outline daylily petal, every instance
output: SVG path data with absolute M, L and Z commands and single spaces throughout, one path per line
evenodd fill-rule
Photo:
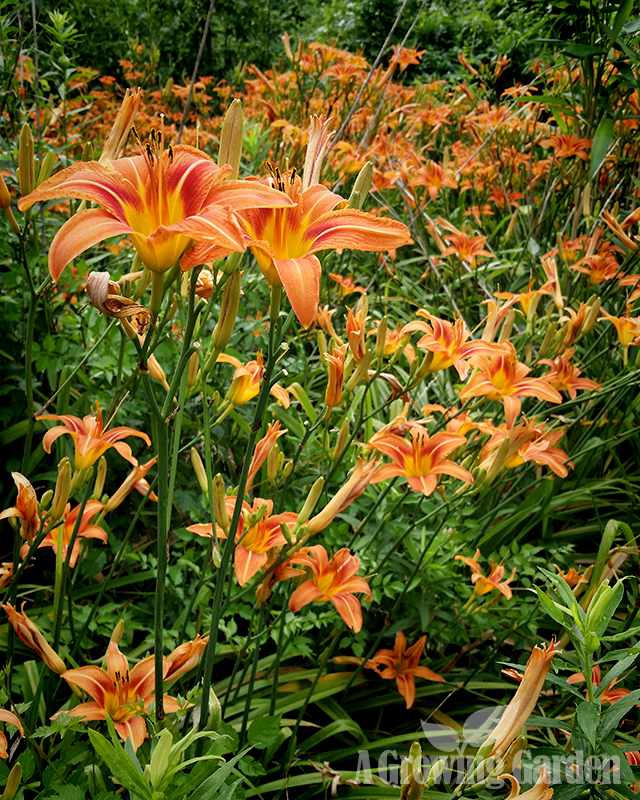
M 319 302 L 321 266 L 316 256 L 310 255 L 299 258 L 285 259 L 274 259 L 273 263 L 295 314 L 301 324 L 305 327 L 309 327 L 315 320 Z
M 322 593 L 314 583 L 310 580 L 302 583 L 292 594 L 289 601 L 289 609 L 293 612 L 297 612 L 305 606 L 322 597 Z
M 116 690 L 113 681 L 105 671 L 95 666 L 89 666 L 68 670 L 60 675 L 66 682 L 81 689 L 91 696 L 98 704 L 104 705 L 104 698 L 106 693 L 112 693 Z
M 412 241 L 406 226 L 400 222 L 387 218 L 377 217 L 369 213 L 350 209 L 343 209 L 331 213 L 313 223 L 306 232 L 306 238 L 311 239 L 311 252 L 326 249 L 349 249 L 369 251 L 393 250 Z
M 220 185 L 212 188 L 207 198 L 207 204 L 216 203 L 238 211 L 248 209 L 291 207 L 297 204 L 284 193 L 274 189 L 259 180 L 238 180 L 236 181 L 227 181 Z
M 331 601 L 345 623 L 355 634 L 361 630 L 363 622 L 361 605 L 358 599 L 352 594 L 339 594 L 331 597 Z
M 110 237 L 132 233 L 130 226 L 113 217 L 110 213 L 101 209 L 90 209 L 77 213 L 64 223 L 55 236 L 51 244 L 48 257 L 49 271 L 54 281 L 57 281 L 64 268 L 76 257 L 94 245 Z

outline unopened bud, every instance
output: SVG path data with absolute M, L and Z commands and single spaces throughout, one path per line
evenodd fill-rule
M 213 688 L 210 688 L 209 693 L 209 697 L 207 727 L 208 730 L 217 731 L 222 721 L 222 707 L 218 698 Z
M 40 511 L 46 511 L 49 507 L 53 498 L 53 490 L 50 489 L 45 491 L 41 497 L 39 504 Z
M 193 387 L 197 383 L 199 372 L 200 361 L 199 346 L 191 355 L 189 359 L 187 373 L 187 382 L 189 387 Z
M 285 459 L 281 467 L 280 472 L 280 477 L 282 482 L 286 481 L 292 473 L 293 469 L 293 463 L 292 459 Z
M 327 352 L 327 341 L 325 335 L 323 331 L 318 329 L 316 332 L 316 337 L 320 358 L 323 358 Z
M 350 426 L 348 418 L 345 417 L 339 429 L 335 447 L 333 453 L 333 460 L 338 461 L 346 449 L 350 434 Z
M 216 521 L 225 532 L 228 532 L 229 526 L 229 520 L 226 507 L 226 490 L 223 477 L 219 472 L 214 476 L 213 483 L 214 507 L 215 517 Z
M 22 766 L 20 763 L 16 763 L 11 770 L 6 780 L 6 781 L 3 793 L 0 797 L 1 800 L 13 800 L 19 790 L 22 777 Z
M 362 209 L 371 189 L 373 177 L 373 163 L 369 160 L 363 166 L 357 176 L 348 202 L 350 207 L 360 210 Z
M 241 100 L 234 99 L 225 114 L 221 132 L 218 162 L 219 166 L 228 165 L 232 167 L 231 178 L 238 178 L 242 150 L 244 118 Z
M 582 329 L 582 333 L 589 333 L 593 328 L 601 312 L 601 301 L 599 297 L 594 295 L 588 301 L 589 310 L 587 313 Z
M 438 783 L 444 772 L 447 764 L 447 758 L 443 757 L 433 763 L 427 775 L 425 788 L 429 788 Z
M 208 495 L 208 482 L 205 467 L 198 451 L 195 447 L 191 447 L 190 452 L 191 463 L 198 483 L 202 492 L 205 497 Z
M 6 209 L 10 207 L 11 203 L 11 196 L 3 176 L 0 174 L 0 209 Z
M 52 173 L 56 163 L 57 157 L 53 151 L 48 151 L 42 159 L 41 159 L 37 177 L 37 185 L 39 185 L 49 178 Z
M 325 481 L 324 477 L 319 477 L 313 484 L 308 494 L 303 506 L 298 515 L 297 522 L 298 525 L 303 525 L 309 519 L 315 508 L 322 492 L 324 487 Z
M 155 745 L 152 752 L 150 762 L 148 766 L 148 776 L 153 790 L 157 790 L 160 786 L 164 778 L 166 772 L 169 766 L 169 760 L 173 743 L 173 738 L 171 733 L 168 729 L 164 729 L 159 734 Z
M 59 463 L 57 477 L 54 494 L 51 505 L 50 514 L 53 520 L 57 520 L 61 518 L 63 514 L 70 495 L 72 480 L 72 470 L 70 462 L 68 458 L 64 456 Z
M 147 369 L 150 377 L 157 382 L 167 391 L 169 391 L 170 387 L 167 380 L 166 375 L 157 358 L 152 353 L 147 360 Z
M 93 493 L 94 498 L 100 499 L 104 491 L 107 472 L 107 462 L 105 457 L 101 456 L 97 464 L 96 476 Z
M 268 480 L 274 483 L 282 467 L 284 456 L 277 443 L 276 443 L 267 455 L 266 464 L 266 469 Z
M 385 316 L 378 326 L 376 334 L 376 357 L 379 363 L 382 361 L 384 357 L 388 326 L 387 318 Z
M 499 338 L 500 342 L 508 341 L 510 337 L 515 319 L 515 311 L 511 307 L 505 316 L 502 326 Z
M 124 620 L 120 619 L 116 624 L 111 635 L 111 641 L 116 644 L 119 644 L 121 640 L 124 633 L 125 627 Z
M 241 274 L 237 269 L 229 277 L 223 291 L 219 318 L 213 333 L 213 346 L 215 351 L 222 352 L 225 348 L 232 334 L 236 319 L 239 305 L 240 295 L 240 288 Z
M 18 183 L 20 192 L 23 196 L 28 194 L 35 188 L 35 167 L 34 144 L 33 136 L 29 124 L 25 122 L 19 134 L 18 151 Z

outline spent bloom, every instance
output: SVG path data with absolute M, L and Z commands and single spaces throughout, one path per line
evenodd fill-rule
M 20 720 L 13 712 L 5 709 L 0 709 L 0 722 L 10 725 L 16 728 L 20 736 L 24 736 L 24 730 Z M 0 730 L 0 759 L 8 759 L 8 742 L 6 734 Z
M 0 512 L 0 519 L 14 518 L 19 520 L 20 526 L 20 535 L 24 542 L 32 542 L 40 526 L 39 503 L 34 489 L 29 480 L 19 472 L 11 472 L 17 491 L 15 505 Z
M 407 639 L 403 632 L 399 631 L 396 635 L 393 649 L 382 648 L 370 659 L 364 664 L 367 668 L 375 670 L 380 677 L 387 680 L 395 679 L 398 691 L 405 701 L 407 710 L 414 705 L 416 692 L 415 683 L 416 677 L 438 682 L 443 682 L 444 678 L 427 667 L 420 664 L 428 637 L 423 636 L 411 646 L 407 646 Z

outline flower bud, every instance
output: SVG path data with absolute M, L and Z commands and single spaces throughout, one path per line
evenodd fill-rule
M 35 167 L 34 144 L 33 136 L 29 124 L 25 122 L 19 134 L 18 147 L 18 183 L 20 192 L 23 196 L 29 194 L 35 187 Z
M 96 476 L 93 493 L 92 497 L 99 499 L 102 497 L 104 490 L 107 472 L 107 462 L 105 457 L 101 456 L 97 464 Z
M 0 209 L 5 209 L 10 208 L 11 202 L 11 196 L 3 176 L 0 174 Z
M 379 363 L 384 359 L 388 325 L 386 315 L 379 324 L 376 333 L 376 357 Z
M 232 334 L 236 319 L 239 305 L 240 295 L 240 288 L 241 274 L 237 269 L 229 277 L 223 291 L 219 318 L 213 333 L 213 346 L 215 351 L 222 352 L 226 346 Z
M 207 497 L 208 493 L 208 482 L 205 467 L 198 451 L 195 447 L 191 447 L 190 453 L 191 463 L 198 483 L 204 496 Z
M 241 100 L 234 99 L 225 114 L 221 133 L 218 160 L 219 166 L 230 165 L 232 169 L 231 178 L 238 178 L 242 150 L 244 118 Z
M 339 429 L 336 444 L 333 451 L 332 457 L 335 463 L 340 458 L 346 448 L 350 433 L 350 426 L 348 418 L 345 417 Z
M 111 636 L 110 641 L 117 645 L 122 639 L 124 633 L 125 627 L 124 619 L 120 619 L 115 626 L 112 632 Z
M 42 511 L 46 511 L 49 507 L 53 498 L 53 490 L 49 489 L 43 493 L 39 502 L 39 509 Z
M 49 513 L 53 520 L 57 520 L 61 518 L 70 495 L 72 479 L 72 471 L 70 462 L 68 458 L 64 456 L 59 463 L 55 490 Z
M 319 477 L 313 484 L 308 494 L 304 504 L 298 515 L 297 521 L 298 525 L 302 525 L 307 522 L 310 516 L 313 512 L 324 487 L 325 481 L 324 477 Z
M 218 698 L 213 688 L 210 688 L 209 693 L 209 705 L 208 703 L 209 710 L 207 722 L 207 730 L 217 731 L 221 724 L 222 720 L 222 707 Z
M 198 380 L 200 362 L 199 345 L 191 355 L 189 359 L 187 371 L 187 383 L 189 387 L 195 386 Z
M 224 480 L 221 474 L 217 473 L 214 477 L 213 482 L 214 504 L 215 519 L 222 529 L 227 533 L 229 528 L 229 520 L 225 501 L 226 495 Z
M 586 315 L 581 333 L 589 333 L 593 328 L 597 320 L 601 310 L 601 301 L 599 297 L 594 295 L 589 299 L 588 303 L 589 309 Z
M 3 793 L 0 797 L 3 800 L 12 800 L 17 794 L 20 787 L 22 776 L 22 766 L 20 763 L 16 763 L 11 770 L 6 780 Z
M 38 655 L 48 668 L 60 675 L 67 670 L 66 666 L 60 657 L 49 644 L 44 636 L 38 628 L 27 616 L 24 612 L 18 612 L 10 603 L 1 605 L 7 616 L 9 622 L 20 640 L 30 649 Z
M 360 210 L 362 209 L 371 189 L 373 176 L 373 162 L 368 161 L 363 166 L 357 176 L 348 202 L 351 207 Z
M 284 456 L 277 443 L 276 442 L 269 452 L 266 459 L 266 471 L 268 480 L 273 483 L 276 479 L 282 467 Z
M 37 185 L 39 185 L 45 181 L 51 175 L 56 164 L 57 158 L 54 152 L 48 151 L 41 160 L 37 177 Z

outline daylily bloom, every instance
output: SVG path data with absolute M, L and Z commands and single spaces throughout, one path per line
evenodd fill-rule
M 572 363 L 571 359 L 574 353 L 574 349 L 568 349 L 562 354 L 553 359 L 542 359 L 539 363 L 547 365 L 551 368 L 549 372 L 543 376 L 547 382 L 560 391 L 566 391 L 570 398 L 575 399 L 577 395 L 577 390 L 593 390 L 598 389 L 602 386 L 598 382 L 585 378 L 580 378 L 581 370 Z
M 459 394 L 460 399 L 465 400 L 475 397 L 483 397 L 503 402 L 507 425 L 512 426 L 520 412 L 522 398 L 532 397 L 554 403 L 560 403 L 563 396 L 544 378 L 528 378 L 530 368 L 517 360 L 516 352 L 512 345 L 506 343 L 503 350 L 492 356 L 479 357 L 477 370 Z
M 619 680 L 614 678 L 599 697 L 601 703 L 608 704 L 612 704 L 617 702 L 627 696 L 631 690 L 621 687 L 615 687 Z M 595 665 L 592 669 L 591 683 L 594 687 L 598 687 L 602 681 L 601 669 L 599 665 Z M 569 676 L 567 679 L 568 684 L 573 685 L 585 683 L 585 677 L 582 671 Z
M 480 467 L 491 474 L 496 474 L 501 468 L 512 469 L 529 462 L 548 467 L 561 478 L 567 477 L 570 464 L 568 453 L 556 446 L 565 433 L 562 429 L 548 430 L 544 425 L 533 421 L 525 420 L 519 424 L 510 427 L 505 424 L 496 427 L 489 423 L 482 423 L 478 426 L 483 432 L 489 434 L 490 438 L 483 447 L 480 454 Z
M 11 725 L 17 729 L 20 736 L 24 736 L 24 730 L 20 720 L 14 713 L 6 709 L 0 709 L 0 722 Z M 6 734 L 0 730 L 0 759 L 8 759 L 8 742 Z
M 110 718 L 123 741 L 129 740 L 136 751 L 148 736 L 144 716 L 155 702 L 154 687 L 154 655 L 141 659 L 130 671 L 127 659 L 121 652 L 116 642 L 111 639 L 105 657 L 105 668 L 88 666 L 67 670 L 60 675 L 68 684 L 87 693 L 93 699 L 61 712 L 88 722 Z M 165 695 L 162 702 L 166 713 L 176 712 L 181 707 L 175 698 Z M 164 659 L 164 673 L 166 673 L 168 660 Z
M 411 181 L 413 186 L 422 186 L 427 189 L 429 196 L 432 201 L 436 199 L 438 195 L 443 188 L 455 188 L 457 185 L 455 178 L 446 171 L 443 166 L 432 161 L 428 161 L 425 165 L 417 170 Z
M 442 250 L 442 256 L 447 256 L 454 255 L 473 269 L 477 266 L 478 259 L 481 257 L 492 257 L 492 252 L 486 248 L 486 237 L 482 235 L 473 236 L 465 233 L 457 229 L 450 223 L 444 220 L 439 220 L 439 222 L 447 231 L 442 235 L 448 246 Z
M 512 593 L 509 583 L 512 581 L 516 574 L 514 569 L 509 579 L 504 580 L 505 570 L 504 565 L 495 565 L 491 564 L 491 571 L 486 577 L 478 561 L 481 554 L 478 549 L 472 558 L 459 555 L 455 555 L 455 560 L 459 560 L 469 567 L 472 573 L 471 580 L 476 595 L 483 596 L 494 590 L 499 591 L 506 599 L 511 599 Z
M 556 158 L 565 158 L 576 157 L 582 160 L 588 160 L 591 147 L 591 140 L 587 138 L 582 138 L 569 134 L 552 135 L 539 143 L 544 147 L 553 148 L 554 152 Z
M 108 542 L 108 535 L 106 531 L 97 525 L 92 524 L 92 520 L 103 510 L 103 503 L 97 500 L 89 500 L 85 505 L 71 552 L 69 567 L 75 567 L 80 551 L 81 539 L 98 539 L 104 543 Z M 64 512 L 64 519 L 61 525 L 48 532 L 40 544 L 39 548 L 51 547 L 57 554 L 59 533 L 62 532 L 62 557 L 66 559 L 69 547 L 81 507 L 79 504 L 73 510 L 68 503 Z
M 99 208 L 80 211 L 64 224 L 55 236 L 49 251 L 49 270 L 54 280 L 58 279 L 67 264 L 90 247 L 110 237 L 125 235 L 130 237 L 143 264 L 152 271 L 161 273 L 176 265 L 191 242 L 206 237 L 211 259 L 244 250 L 243 234 L 231 210 L 264 205 L 290 205 L 289 199 L 259 183 L 227 180 L 231 168 L 217 166 L 205 153 L 188 146 L 164 147 L 163 134 L 153 130 L 149 140 L 141 146 L 141 155 L 109 160 L 104 163 L 93 161 L 76 163 L 51 177 L 18 203 L 23 212 L 37 202 L 60 198 L 73 198 L 97 203 Z
M 242 587 L 267 564 L 270 552 L 288 543 L 282 532 L 282 525 L 294 527 L 297 521 L 297 515 L 291 511 L 273 515 L 273 500 L 267 499 L 255 498 L 252 505 L 243 500 L 241 514 L 236 533 L 236 542 L 234 556 L 234 565 L 236 578 Z M 210 539 L 214 533 L 212 523 L 189 525 L 185 530 Z M 232 516 L 236 501 L 236 496 L 226 496 L 225 505 L 228 517 Z M 221 526 L 216 525 L 216 537 L 224 540 L 228 536 Z
M 311 126 L 305 168 L 302 179 L 293 172 L 283 174 L 273 167 L 271 177 L 255 182 L 257 186 L 272 187 L 288 195 L 291 201 L 289 207 L 269 209 L 254 207 L 241 210 L 234 207 L 249 238 L 249 244 L 264 275 L 271 285 L 282 285 L 300 323 L 307 328 L 314 322 L 319 300 L 321 265 L 315 253 L 329 249 L 335 250 L 392 251 L 412 241 L 404 223 L 346 207 L 346 200 L 319 183 L 320 168 L 328 143 L 328 132 L 317 119 Z M 185 264 L 207 263 L 212 258 L 205 245 L 197 245 L 187 257 Z
M 469 369 L 469 359 L 474 355 L 495 353 L 499 347 L 484 340 L 472 340 L 463 320 L 459 319 L 452 323 L 434 316 L 422 308 L 416 314 L 426 320 L 416 320 L 405 325 L 402 331 L 404 335 L 416 331 L 424 333 L 417 343 L 419 348 L 433 354 L 429 367 L 429 372 L 435 372 L 453 366 L 463 380 L 467 376 Z
M 148 447 L 152 442 L 146 433 L 124 426 L 118 427 L 108 430 L 104 429 L 102 410 L 96 402 L 96 413 L 92 415 L 87 415 L 81 418 L 70 415 L 45 414 L 37 416 L 37 420 L 46 420 L 59 421 L 63 423 L 48 430 L 43 437 L 43 448 L 46 453 L 51 453 L 52 445 L 60 436 L 69 435 L 73 438 L 75 450 L 74 466 L 78 470 L 86 469 L 91 466 L 108 450 L 112 448 L 133 465 L 137 466 L 137 459 L 133 456 L 130 446 L 122 440 L 131 437 L 141 438 Z
M 340 548 L 330 560 L 323 545 L 315 545 L 302 550 L 290 559 L 288 564 L 305 567 L 309 569 L 309 577 L 294 590 L 289 601 L 289 608 L 293 613 L 314 602 L 331 602 L 347 626 L 357 634 L 361 629 L 363 620 L 360 602 L 354 595 L 362 593 L 371 598 L 371 591 L 369 585 L 365 579 L 356 575 L 360 565 L 359 558 L 351 554 L 347 548 Z
M 27 478 L 19 472 L 11 472 L 17 491 L 15 506 L 6 509 L 0 513 L 0 519 L 15 518 L 20 519 L 20 534 L 24 542 L 32 542 L 40 526 L 39 505 L 35 490 Z
M 434 492 L 442 475 L 449 475 L 469 484 L 473 482 L 472 473 L 446 457 L 466 443 L 464 436 L 441 431 L 430 437 L 427 430 L 418 423 L 412 423 L 409 429 L 409 440 L 392 430 L 382 429 L 370 439 L 368 446 L 392 459 L 392 463 L 380 467 L 372 480 L 373 484 L 394 477 L 404 477 L 411 488 L 428 496 Z
M 218 356 L 217 362 L 233 365 L 234 369 L 232 382 L 228 392 L 228 398 L 233 405 L 243 405 L 251 401 L 258 395 L 264 372 L 264 360 L 262 354 L 258 352 L 255 359 L 242 364 L 236 357 L 224 353 Z M 276 383 L 270 390 L 270 394 L 285 408 L 289 407 L 290 401 L 288 390 Z
M 19 612 L 10 604 L 0 605 L 7 615 L 9 622 L 20 640 L 30 649 L 36 653 L 49 669 L 58 674 L 65 673 L 66 665 L 49 644 L 39 629 L 29 618 L 24 611 Z
M 327 364 L 328 370 L 328 376 L 327 385 L 325 393 L 325 405 L 330 409 L 338 406 L 342 402 L 343 394 L 345 359 L 347 349 L 347 345 L 341 345 L 326 353 L 324 359 Z
M 354 293 L 360 293 L 362 294 L 366 292 L 365 288 L 356 284 L 350 276 L 344 276 L 334 273 L 329 273 L 329 278 L 336 283 L 337 283 L 340 288 L 342 298 Z
M 407 647 L 407 640 L 403 632 L 399 631 L 396 635 L 393 649 L 381 649 L 364 665 L 368 668 L 375 670 L 380 677 L 388 680 L 395 679 L 398 691 L 405 701 L 407 710 L 414 705 L 416 691 L 415 686 L 415 678 L 418 677 L 437 682 L 445 682 L 443 677 L 424 666 L 419 665 L 426 645 L 427 637 L 423 636 L 411 646 Z
M 592 284 L 598 285 L 606 281 L 620 277 L 620 267 L 614 253 L 608 250 L 604 251 L 587 255 L 574 264 L 570 266 L 570 269 L 580 272 L 588 276 Z
M 555 652 L 555 642 L 545 647 L 535 646 L 528 660 L 522 680 L 514 696 L 508 704 L 496 726 L 487 739 L 487 743 L 493 742 L 491 755 L 501 757 L 506 753 L 509 747 L 519 734 L 532 712 L 537 702 L 542 689 Z
M 565 572 L 561 571 L 558 573 L 563 579 L 572 589 L 583 583 L 588 583 L 588 578 L 586 574 L 578 572 L 574 567 L 572 567 Z
M 287 433 L 286 429 L 282 429 L 280 421 L 276 420 L 268 425 L 265 435 L 257 442 L 247 476 L 246 493 L 250 492 L 256 475 L 269 455 L 279 438 Z
M 617 317 L 609 314 L 606 311 L 602 310 L 603 315 L 602 319 L 605 319 L 613 324 L 616 330 L 619 342 L 624 348 L 640 345 L 640 317 L 621 316 Z

